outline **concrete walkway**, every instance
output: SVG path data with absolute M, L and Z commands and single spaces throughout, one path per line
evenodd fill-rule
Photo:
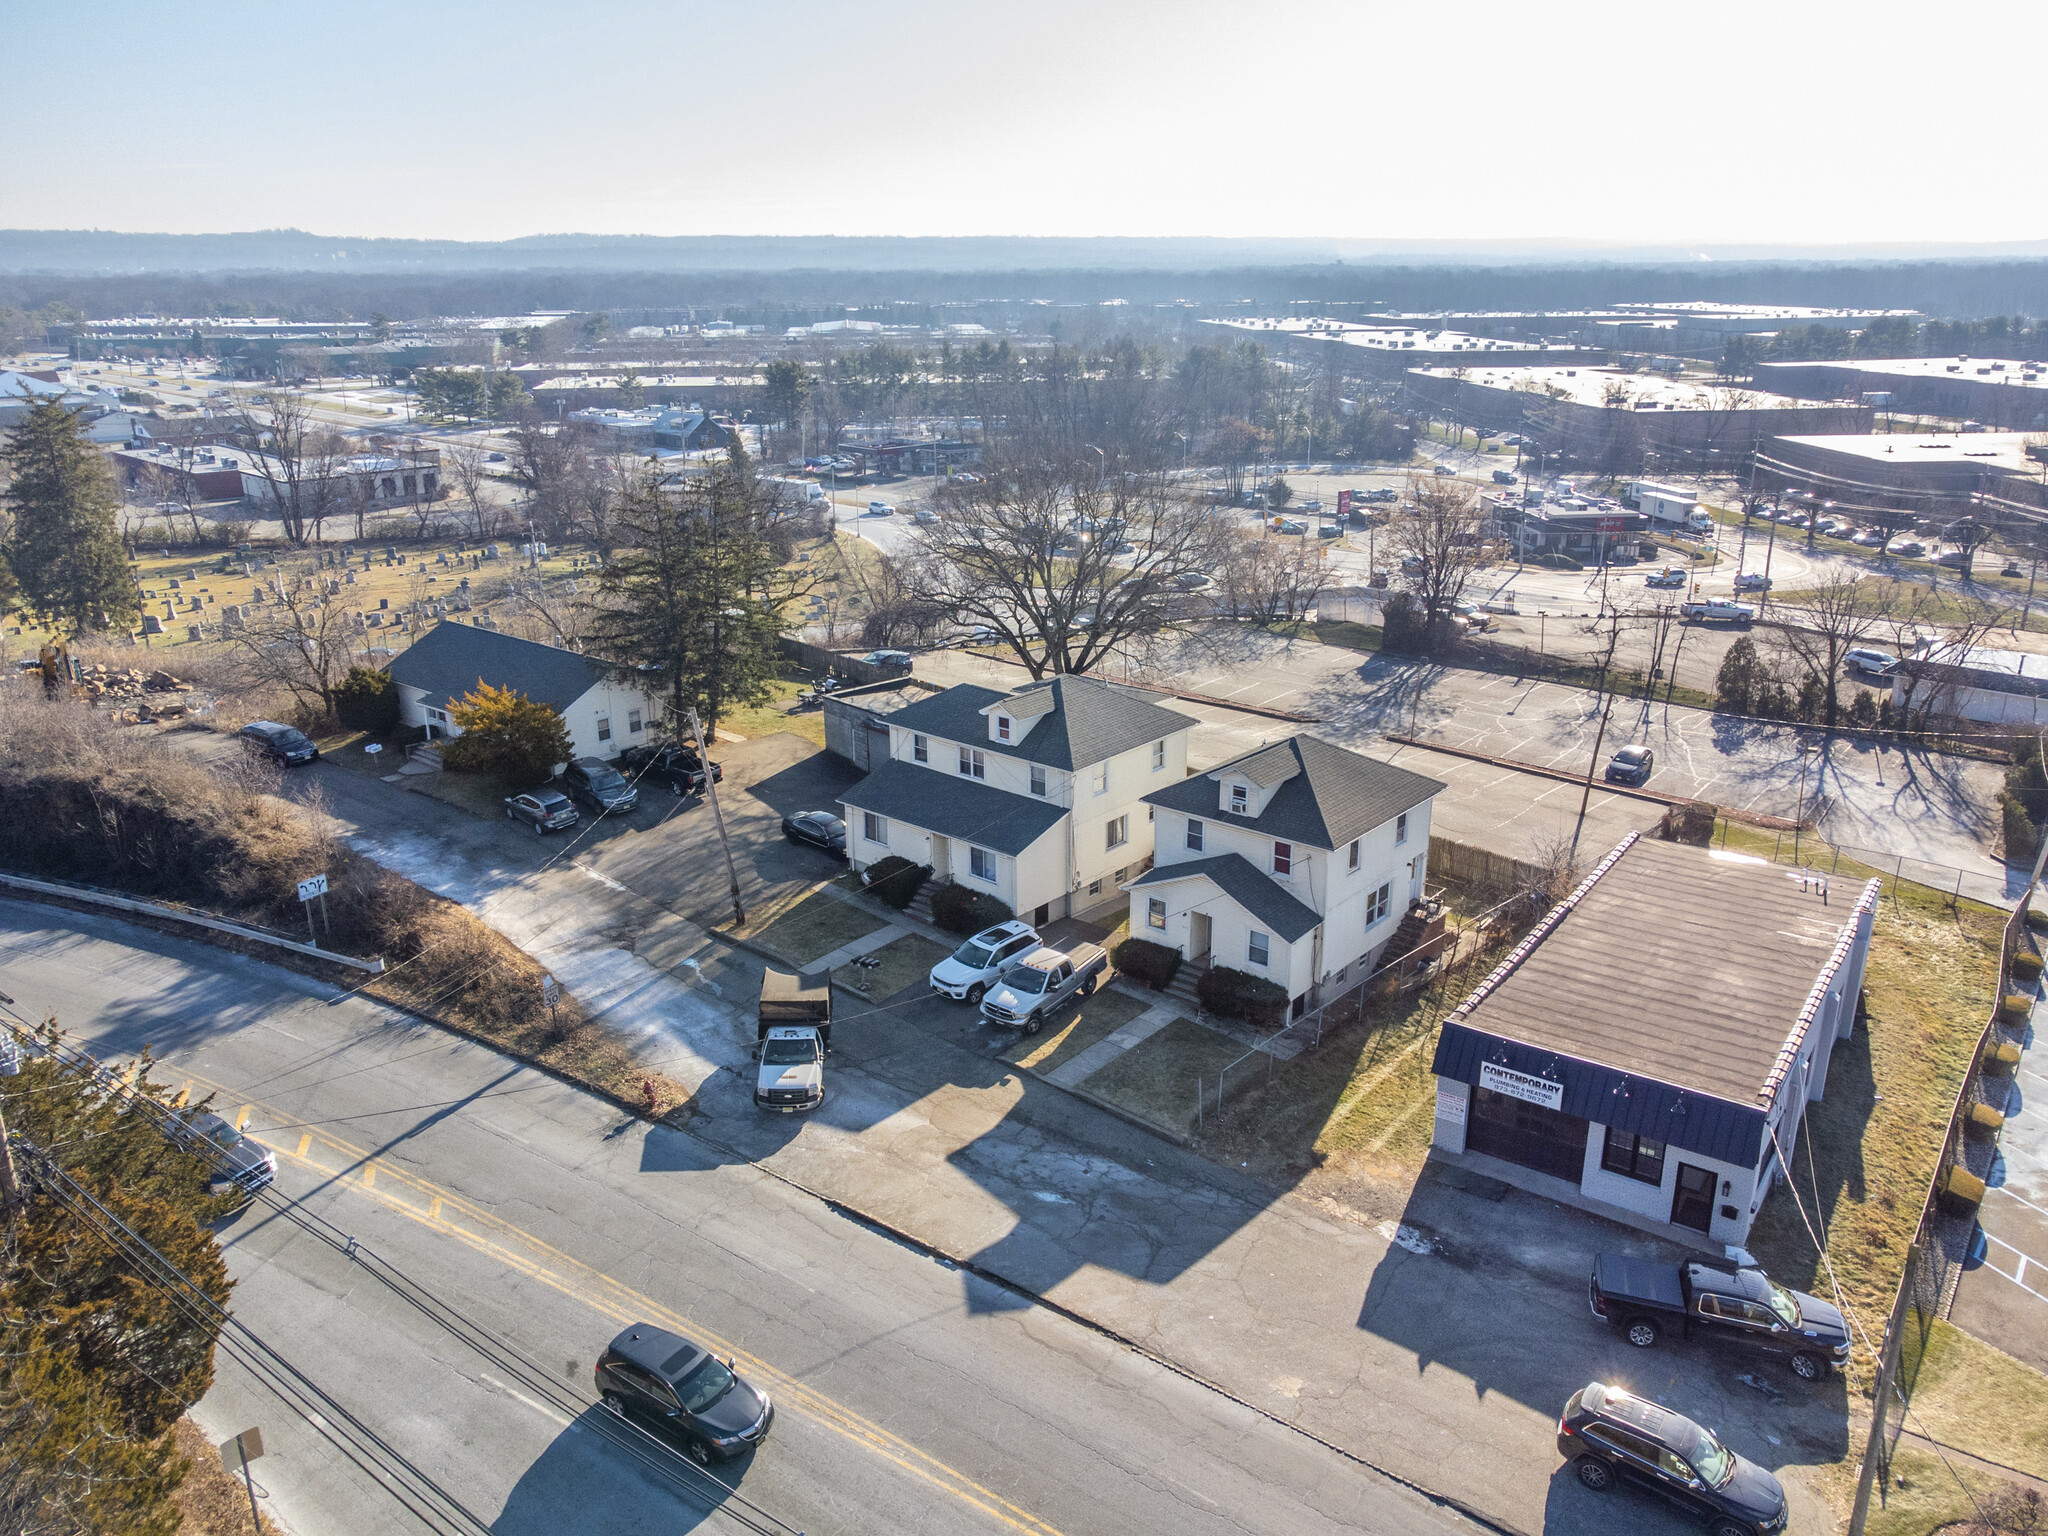
M 806 965 L 806 972 L 826 970 L 849 964 L 856 959 L 866 956 L 911 933 L 910 926 L 898 923 L 890 925 L 833 950 Z
M 1072 1088 L 1119 1056 L 1157 1033 L 1182 1014 L 1175 1004 L 1158 1004 L 1119 1028 L 1111 1034 L 1048 1073 L 1041 1074 L 1046 1080 L 1060 1087 Z

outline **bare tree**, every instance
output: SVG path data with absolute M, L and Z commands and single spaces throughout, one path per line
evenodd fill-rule
M 1916 666 L 1901 666 L 1894 678 L 1895 718 L 1906 729 L 1924 729 L 1928 721 L 1951 714 L 1956 691 L 1964 684 L 1960 671 L 1972 652 L 2009 621 L 2009 614 L 1999 605 L 1965 595 L 1953 594 L 1942 604 L 1945 622 L 1937 629 L 1925 619 L 1930 599 L 1913 587 L 1886 615 L 1880 628 L 1898 654 Z
M 1277 537 L 1242 534 L 1234 535 L 1217 572 L 1230 615 L 1266 625 L 1304 618 L 1327 583 L 1328 571 L 1319 542 L 1306 537 Z
M 1058 456 L 1023 450 L 1007 463 L 994 464 L 980 485 L 947 487 L 937 497 L 941 518 L 913 530 L 903 576 L 906 591 L 921 602 L 986 626 L 1037 678 L 1052 673 L 1086 673 L 1125 640 L 1177 623 L 1186 611 L 1177 598 L 1188 578 L 1216 571 L 1228 545 L 1226 525 L 1180 499 L 1163 473 L 1132 467 L 1101 449 Z
M 272 389 L 261 407 L 244 406 L 231 418 L 231 429 L 249 456 L 248 473 L 263 483 L 257 498 L 259 511 L 277 517 L 289 541 L 303 545 L 316 519 L 332 513 L 337 436 L 316 422 L 304 397 L 283 389 Z
M 1452 615 L 1472 575 L 1482 565 L 1484 516 L 1472 489 L 1445 478 L 1410 476 L 1406 501 L 1388 529 L 1389 543 L 1400 557 L 1410 590 L 1422 607 L 1427 648 L 1435 652 L 1450 638 Z
M 306 714 L 323 717 L 331 714 L 335 691 L 351 665 L 361 658 L 351 615 L 340 600 L 327 592 L 328 581 L 318 574 L 280 572 L 270 600 L 252 609 L 239 628 L 230 628 L 227 635 L 233 657 L 250 683 L 284 689 Z
M 492 510 L 486 492 L 490 477 L 486 468 L 485 450 L 472 443 L 459 443 L 443 451 L 442 464 L 458 495 L 466 506 L 473 535 L 479 542 L 487 539 L 491 532 Z
M 1886 624 L 1899 604 L 1891 586 L 1853 571 L 1835 570 L 1808 589 L 1781 598 L 1777 608 L 1785 623 L 1778 633 L 1778 642 L 1807 674 L 1821 681 L 1824 700 L 1823 724 L 1832 729 L 1838 722 L 1840 682 L 1848 652 L 1864 644 Z

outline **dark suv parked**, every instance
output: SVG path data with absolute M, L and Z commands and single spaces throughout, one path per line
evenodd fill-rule
M 298 766 L 317 760 L 320 754 L 314 743 L 297 729 L 276 722 L 259 721 L 246 724 L 237 735 L 260 755 L 286 766 Z
M 567 794 L 602 814 L 626 814 L 637 807 L 637 790 L 609 763 L 593 756 L 573 760 L 563 772 L 561 782 Z
M 622 771 L 639 781 L 665 784 L 674 795 L 702 793 L 705 787 L 702 761 L 695 748 L 685 745 L 652 745 L 629 747 L 621 753 L 618 763 Z M 711 766 L 712 782 L 723 783 L 722 766 L 715 762 Z
M 613 1339 L 595 1366 L 595 1385 L 608 1409 L 678 1439 L 699 1462 L 737 1457 L 766 1438 L 775 1413 L 767 1396 L 743 1381 L 727 1363 L 680 1336 L 649 1324 L 634 1324 Z
M 1618 1480 L 1650 1492 L 1707 1524 L 1714 1536 L 1769 1536 L 1786 1528 L 1788 1508 L 1782 1486 L 1773 1475 L 1729 1450 L 1714 1434 L 1681 1415 L 1615 1387 L 1594 1382 L 1568 1400 L 1558 1423 L 1557 1444 L 1583 1486 L 1595 1492 L 1608 1492 Z

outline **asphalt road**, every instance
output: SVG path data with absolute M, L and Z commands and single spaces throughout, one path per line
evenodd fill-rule
M 762 1450 L 722 1470 L 748 1502 L 810 1532 L 1445 1532 L 1472 1527 L 1407 1490 L 1084 1328 L 917 1254 L 778 1180 L 678 1131 L 650 1127 L 482 1049 L 286 973 L 184 942 L 20 904 L 0 903 L 0 971 L 27 1016 L 54 1013 L 103 1057 L 156 1049 L 162 1077 L 207 1094 L 279 1155 L 278 1188 L 296 1210 L 334 1224 L 461 1313 L 489 1342 L 477 1349 L 381 1284 L 368 1269 L 260 1204 L 225 1229 L 237 1314 L 497 1531 L 743 1529 L 729 1498 L 671 1456 L 635 1454 L 590 1402 L 589 1372 L 602 1343 L 627 1320 L 653 1319 L 726 1352 L 779 1403 L 776 1427 Z M 217 1438 L 260 1423 L 269 1452 L 257 1469 L 277 1511 L 304 1536 L 416 1529 L 383 1492 L 235 1366 L 225 1365 L 195 1416 Z M 553 1379 L 547 1391 L 507 1366 L 510 1350 Z

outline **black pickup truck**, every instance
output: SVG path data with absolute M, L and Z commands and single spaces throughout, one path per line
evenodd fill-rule
M 1611 1254 L 1597 1256 L 1590 1280 L 1590 1303 L 1594 1315 L 1620 1328 L 1630 1344 L 1643 1348 L 1654 1346 L 1665 1328 L 1675 1328 L 1682 1337 L 1700 1335 L 1721 1339 L 1745 1350 L 1787 1358 L 1794 1373 L 1807 1382 L 1818 1381 L 1849 1360 L 1850 1336 L 1843 1315 L 1831 1304 L 1774 1283 L 1762 1269 L 1698 1261 L 1677 1265 Z

